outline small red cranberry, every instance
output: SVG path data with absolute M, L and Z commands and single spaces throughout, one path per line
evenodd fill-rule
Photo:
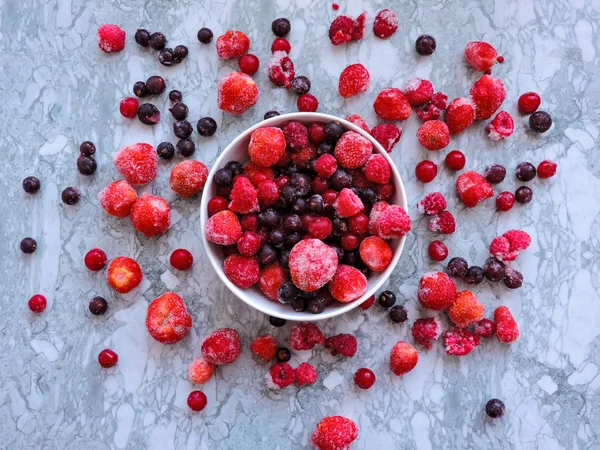
M 272 53 L 276 52 L 277 51 L 283 51 L 287 53 L 291 52 L 291 46 L 289 42 L 284 38 L 280 37 L 281 38 L 276 38 L 273 42 L 271 48 Z
M 445 163 L 448 168 L 457 171 L 463 169 L 466 163 L 466 159 L 464 154 L 458 150 L 453 150 L 448 153 L 445 159 Z
M 87 268 L 92 271 L 97 271 L 102 270 L 105 266 L 107 262 L 107 257 L 106 253 L 102 250 L 98 248 L 94 248 L 87 252 L 84 258 L 84 263 Z
M 437 166 L 434 162 L 427 160 L 423 160 L 417 164 L 415 170 L 415 174 L 418 180 L 424 183 L 428 183 L 432 181 L 436 177 L 437 173 Z
M 241 56 L 238 60 L 238 65 L 241 71 L 249 75 L 254 75 L 258 71 L 259 67 L 259 59 L 254 55 L 250 54 L 246 54 Z
M 109 349 L 104 349 L 99 353 L 98 357 L 98 361 L 102 368 L 110 368 L 116 365 L 118 361 L 118 355 L 113 350 Z
M 549 178 L 555 175 L 557 170 L 557 164 L 549 160 L 545 160 L 540 162 L 537 169 L 537 177 L 544 179 Z
M 343 234 L 340 242 L 343 249 L 347 251 L 352 251 L 357 249 L 360 243 L 360 239 L 359 238 L 356 234 L 347 232 Z
M 215 196 L 210 199 L 207 205 L 208 215 L 211 216 L 215 214 L 228 208 L 228 201 L 223 197 L 219 196 Z
M 528 92 L 521 95 L 518 100 L 518 109 L 521 114 L 525 115 L 534 113 L 539 107 L 541 103 L 541 98 L 537 93 L 533 92 Z
M 515 197 L 513 193 L 508 191 L 504 191 L 499 194 L 496 199 L 496 206 L 499 211 L 509 211 L 514 205 L 515 201 Z
M 193 263 L 193 256 L 188 250 L 184 249 L 177 249 L 172 252 L 170 259 L 170 264 L 176 269 L 183 271 L 190 269 Z
M 361 388 L 366 390 L 372 387 L 376 380 L 376 376 L 375 376 L 374 372 L 367 368 L 361 368 L 356 371 L 354 376 L 354 380 L 355 384 Z
M 431 259 L 435 261 L 442 261 L 446 259 L 448 255 L 448 249 L 446 245 L 442 242 L 438 240 L 434 240 L 429 244 L 428 249 L 428 253 Z
M 206 407 L 207 403 L 207 397 L 203 392 L 199 391 L 192 391 L 189 395 L 187 401 L 188 407 L 193 411 L 197 412 L 202 411 Z
M 28 302 L 28 306 L 31 311 L 36 313 L 40 313 L 44 311 L 47 305 L 47 302 L 46 297 L 40 294 L 35 294 L 30 298 Z
M 297 102 L 297 107 L 300 112 L 313 112 L 317 110 L 319 103 L 317 98 L 311 94 L 304 94 L 299 96 Z

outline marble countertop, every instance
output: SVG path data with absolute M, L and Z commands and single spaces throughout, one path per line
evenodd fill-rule
M 0 327 L 4 350 L 0 353 L 0 447 L 10 449 L 286 449 L 307 447 L 315 424 L 325 415 L 342 414 L 357 422 L 361 434 L 353 449 L 521 448 L 584 449 L 600 448 L 600 167 L 598 157 L 600 98 L 599 40 L 600 2 L 592 0 L 554 1 L 438 1 L 424 7 L 413 1 L 342 1 L 339 12 L 356 16 L 365 9 L 371 17 L 364 40 L 334 48 L 325 35 L 336 14 L 329 2 L 310 0 L 258 0 L 86 2 L 79 0 L 6 0 L 1 10 L 0 41 L 2 60 L 0 147 L 3 151 L 1 212 Z M 309 75 L 321 111 L 343 116 L 359 112 L 371 126 L 377 123 L 371 104 L 378 90 L 389 85 L 402 87 L 412 75 L 427 78 L 451 98 L 465 95 L 477 75 L 467 68 L 462 55 L 465 42 L 482 39 L 493 43 L 507 60 L 493 72 L 504 80 L 507 90 L 506 108 L 516 119 L 516 133 L 504 143 L 490 143 L 480 122 L 450 142 L 467 155 L 467 168 L 480 171 L 494 161 L 511 169 L 520 161 L 556 160 L 560 166 L 556 178 L 529 182 L 534 191 L 534 202 L 498 215 L 491 200 L 470 211 L 456 199 L 452 174 L 443 168 L 434 182 L 422 186 L 412 176 L 416 162 L 428 156 L 441 163 L 446 151 L 432 155 L 416 143 L 417 117 L 402 124 L 403 136 L 392 155 L 405 181 L 409 203 L 413 206 L 425 192 L 441 190 L 458 220 L 458 232 L 444 239 L 452 254 L 483 265 L 491 238 L 515 227 L 531 233 L 532 245 L 514 264 L 525 276 L 523 288 L 514 291 L 484 282 L 473 289 L 490 314 L 497 305 L 509 305 L 521 328 L 521 338 L 509 347 L 491 339 L 466 358 L 446 357 L 441 344 L 421 353 L 417 369 L 400 378 L 388 370 L 389 352 L 396 340 L 411 339 L 409 324 L 393 325 L 379 306 L 320 323 L 326 334 L 352 332 L 359 338 L 358 354 L 347 361 L 318 350 L 293 355 L 293 365 L 310 360 L 320 375 L 314 387 L 270 392 L 262 380 L 267 367 L 253 362 L 247 345 L 260 333 L 273 332 L 281 343 L 288 343 L 290 324 L 273 331 L 266 317 L 237 300 L 221 284 L 209 264 L 201 244 L 198 207 L 201 199 L 177 200 L 168 187 L 169 169 L 175 162 L 161 163 L 157 181 L 142 190 L 165 196 L 173 208 L 171 230 L 155 240 L 134 233 L 130 223 L 105 216 L 99 207 L 96 193 L 118 176 L 111 159 L 114 150 L 139 140 L 155 144 L 173 138 L 168 119 L 152 129 L 118 115 L 118 101 L 131 93 L 133 82 L 161 73 L 170 89 L 182 89 L 193 121 L 206 114 L 218 120 L 217 136 L 199 141 L 195 157 L 210 166 L 225 145 L 269 110 L 296 111 L 294 95 L 272 87 L 263 69 L 256 77 L 262 95 L 256 106 L 239 118 L 223 114 L 216 106 L 216 79 L 237 67 L 236 62 L 218 60 L 213 45 L 201 46 L 195 38 L 199 27 L 209 26 L 217 36 L 228 29 L 241 29 L 251 37 L 251 49 L 265 65 L 272 38 L 270 22 L 281 15 L 292 20 L 291 55 L 299 74 Z M 198 354 L 200 341 L 213 329 L 227 326 L 240 331 L 244 350 L 235 365 L 221 368 L 203 388 L 209 400 L 205 411 L 196 415 L 187 408 L 187 365 Z M 416 283 L 424 271 L 443 268 L 428 259 L 425 248 L 432 237 L 423 218 L 412 208 L 413 230 L 389 286 L 407 306 L 411 320 L 423 315 L 416 300 Z M 179 344 L 167 347 L 150 339 L 144 324 L 148 302 L 168 289 L 183 296 L 194 321 L 193 332 Z M 146 276 L 139 288 L 123 297 L 109 290 L 102 273 L 89 273 L 82 264 L 84 252 L 97 245 L 112 257 L 123 254 L 137 258 Z M 132 36 L 138 26 L 165 33 L 172 44 L 186 44 L 191 52 L 186 62 L 170 69 L 160 66 L 155 55 L 136 46 Z M 542 108 L 553 115 L 555 126 L 543 136 L 533 136 L 516 110 L 518 94 L 532 90 L 542 94 Z M 371 86 L 365 94 L 345 101 L 337 93 L 337 76 L 348 63 L 362 62 L 371 72 Z M 107 56 L 97 49 L 95 31 L 101 23 L 119 23 L 128 33 L 125 51 Z M 390 40 L 380 41 L 372 36 L 371 25 L 376 10 L 390 6 L 400 15 L 400 29 Z M 74 166 L 80 141 L 96 142 L 99 170 L 94 177 L 79 176 Z M 191 250 L 196 260 L 191 273 L 173 273 L 167 260 L 171 250 L 182 246 Z M 353 371 L 366 365 L 379 377 L 371 391 L 359 391 L 352 382 Z M 432 57 L 419 57 L 413 50 L 415 38 L 423 32 L 434 35 L 439 45 Z M 486 400 L 501 397 L 508 409 L 505 418 L 492 422 L 482 413 Z M 106 346 L 119 353 L 119 364 L 112 370 L 100 370 L 95 357 Z M 109 313 L 95 318 L 86 310 L 89 299 L 97 294 L 109 299 Z M 38 291 L 49 299 L 47 311 L 36 317 L 27 308 L 27 299 Z M 37 196 L 28 196 L 20 189 L 22 178 L 36 174 L 44 186 Z M 59 193 L 70 184 L 80 188 L 83 198 L 77 206 L 65 206 Z M 27 235 L 38 239 L 38 251 L 30 257 L 19 253 L 18 242 Z M 500 189 L 514 190 L 517 182 L 510 172 Z M 164 95 L 157 103 L 165 113 L 168 100 Z

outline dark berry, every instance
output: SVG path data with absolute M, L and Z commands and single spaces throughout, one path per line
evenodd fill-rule
M 311 188 L 311 180 L 309 176 L 305 174 L 300 173 L 296 173 L 291 176 L 290 185 L 295 188 L 298 196 L 302 197 L 306 195 L 310 192 Z
M 280 192 L 280 197 L 286 204 L 291 205 L 297 198 L 297 191 L 295 187 L 293 186 L 285 186 Z M 295 211 L 298 212 L 303 212 L 301 211 Z
M 173 123 L 173 131 L 176 136 L 181 139 L 187 138 L 192 134 L 193 128 L 189 121 L 185 120 L 181 120 Z
M 158 59 L 160 63 L 164 66 L 168 67 L 172 65 L 177 62 L 177 59 L 172 49 L 170 48 L 165 48 L 160 51 L 160 52 L 158 56 Z
M 273 228 L 279 224 L 280 216 L 273 208 L 269 208 L 262 211 L 258 214 L 258 220 L 260 225 L 269 228 Z
M 358 252 L 356 251 L 345 251 L 342 260 L 343 263 L 355 267 L 359 265 L 360 257 Z
M 335 244 L 331 244 L 330 246 L 336 253 L 338 260 L 338 262 L 341 262 L 343 260 L 345 252 L 341 246 Z
M 530 181 L 534 179 L 536 175 L 536 169 L 534 165 L 529 162 L 522 162 L 517 165 L 515 171 L 516 177 L 521 181 L 526 182 Z
M 285 174 L 290 176 L 295 173 L 298 173 L 300 170 L 299 166 L 292 162 L 293 163 L 288 163 L 288 164 L 283 170 Z
M 408 318 L 408 316 L 406 308 L 402 305 L 396 305 L 391 308 L 389 314 L 391 320 L 395 323 L 401 323 L 405 322 Z
M 147 90 L 146 83 L 142 81 L 138 81 L 134 83 L 133 88 L 133 93 L 138 97 L 145 97 L 147 94 Z
M 282 224 L 285 229 L 292 232 L 296 232 L 300 230 L 302 226 L 302 222 L 299 216 L 296 214 L 291 213 L 291 214 L 284 215 Z
M 149 44 L 153 49 L 157 50 L 161 50 L 165 47 L 167 40 L 164 34 L 159 32 L 155 32 L 150 35 L 149 40 Z
M 446 269 L 446 273 L 451 277 L 459 278 L 463 278 L 466 274 L 468 269 L 468 263 L 464 258 L 460 257 L 454 257 L 449 261 Z
M 206 44 L 210 43 L 213 39 L 213 33 L 210 29 L 206 28 L 201 28 L 198 32 L 197 34 L 197 38 L 201 43 Z
M 230 170 L 234 177 L 235 176 L 241 174 L 244 172 L 243 165 L 237 161 L 231 161 L 226 164 L 225 168 L 229 170 Z
M 22 183 L 23 189 L 26 193 L 30 194 L 34 194 L 38 192 L 41 186 L 41 182 L 40 181 L 37 177 L 31 176 L 26 178 L 25 178 Z
M 279 258 L 279 262 L 282 268 L 286 270 L 289 270 L 289 259 L 290 251 L 288 250 L 282 250 L 280 253 Z
M 177 102 L 168 110 L 172 113 L 171 114 L 175 120 L 184 120 L 187 118 L 189 110 L 188 111 L 188 106 L 181 102 Z
M 278 247 L 282 247 L 286 240 L 286 236 L 284 232 L 276 229 L 276 230 L 271 231 L 270 235 L 269 236 L 269 243 L 275 247 L 280 248 Z
M 377 198 L 377 193 L 375 189 L 370 187 L 366 187 L 366 188 L 361 189 L 359 196 L 364 203 L 368 205 L 372 205 L 376 202 Z
M 479 284 L 483 281 L 484 277 L 484 271 L 481 267 L 477 266 L 472 266 L 467 269 L 467 271 L 462 279 L 469 284 Z
M 549 130 L 552 124 L 552 119 L 550 115 L 546 112 L 542 111 L 535 111 L 529 118 L 529 125 L 532 130 L 538 133 L 543 133 Z
M 264 114 L 264 120 L 271 119 L 269 118 L 275 117 L 280 115 L 280 113 L 278 111 L 272 110 Z
M 488 260 L 484 266 L 484 272 L 485 276 L 489 281 L 493 282 L 497 282 L 501 281 L 504 277 L 505 273 L 505 268 L 504 264 L 500 261 L 494 258 Z
M 309 79 L 305 76 L 297 76 L 292 81 L 292 88 L 297 95 L 301 95 L 305 94 L 309 92 L 311 87 L 311 83 Z
M 98 296 L 92 299 L 89 303 L 89 311 L 94 315 L 103 315 L 107 310 L 108 305 L 106 300 L 102 297 Z
M 506 175 L 506 169 L 502 166 L 498 164 L 494 164 L 485 168 L 483 176 L 490 183 L 496 184 L 502 182 Z
M 523 275 L 518 271 L 507 266 L 505 273 L 503 281 L 506 286 L 510 289 L 517 289 L 521 287 L 523 282 Z
M 213 118 L 209 117 L 202 117 L 197 123 L 197 127 L 198 133 L 202 136 L 206 137 L 213 136 L 217 129 L 217 123 Z
M 258 253 L 258 260 L 261 265 L 267 265 L 273 263 L 278 258 L 277 251 L 269 244 L 265 244 L 261 246 L 261 247 Z
M 487 402 L 485 409 L 488 416 L 492 418 L 497 418 L 502 417 L 505 413 L 505 405 L 501 400 L 497 399 L 492 399 Z
M 295 298 L 298 293 L 298 290 L 294 284 L 290 281 L 289 281 L 282 284 L 278 289 L 278 300 L 280 303 L 287 304 L 291 302 Z
M 150 33 L 145 29 L 138 29 L 136 32 L 134 37 L 137 44 L 143 47 L 148 47 L 149 45 L 150 37 Z
M 173 158 L 173 157 L 175 153 L 175 149 L 173 145 L 169 142 L 163 142 L 158 145 L 157 149 L 157 153 L 160 158 L 168 160 L 169 159 Z
M 296 232 L 292 232 L 286 236 L 285 245 L 286 247 L 290 249 L 292 248 L 298 243 L 302 240 L 302 236 L 300 233 Z
M 346 220 L 338 217 L 334 217 L 332 221 L 332 226 L 334 235 L 341 235 L 347 232 L 348 232 L 348 224 Z
M 533 193 L 531 189 L 529 187 L 525 186 L 520 186 L 515 192 L 515 197 L 516 201 L 522 204 L 527 204 L 531 202 L 532 201 Z
M 323 143 L 320 143 L 317 149 L 317 156 L 320 156 L 324 154 L 333 154 L 334 150 L 334 145 L 330 143 L 326 142 L 321 142 Z
M 28 237 L 26 237 L 21 241 L 20 246 L 21 251 L 26 254 L 30 254 L 34 253 L 37 247 L 37 243 L 35 239 Z
M 340 191 L 344 188 L 350 187 L 352 183 L 352 176 L 346 169 L 338 168 L 330 178 L 330 184 L 331 188 L 335 190 Z
M 380 306 L 381 306 L 385 308 L 389 308 L 393 306 L 396 302 L 396 296 L 393 292 L 389 291 L 384 291 L 379 295 L 378 299 Z
M 149 95 L 159 95 L 163 93 L 166 89 L 166 85 L 165 81 L 162 77 L 158 76 L 150 76 L 146 81 L 146 90 Z
M 178 90 L 171 90 L 169 93 L 169 100 L 176 103 L 177 102 L 181 102 L 182 100 L 182 93 Z
M 179 45 L 174 48 L 174 54 L 177 59 L 182 60 L 186 58 L 189 52 L 188 48 L 183 45 Z
M 320 213 L 323 209 L 324 204 L 323 202 L 323 198 L 321 195 L 315 194 L 308 199 L 307 204 L 309 211 L 317 213 Z
M 289 20 L 285 18 L 276 18 L 272 23 L 271 27 L 273 34 L 279 37 L 284 37 L 288 35 L 291 29 L 291 25 Z
M 333 121 L 326 124 L 324 129 L 326 141 L 333 144 L 337 142 L 344 132 L 345 131 L 343 127 L 339 121 Z
M 90 141 L 83 141 L 85 142 L 81 143 L 79 148 L 80 152 L 81 153 L 87 156 L 90 156 L 96 153 L 96 148 L 95 144 Z
M 149 125 L 153 125 L 157 124 L 160 120 L 160 112 L 158 108 L 154 105 L 149 103 L 145 103 L 140 105 L 137 112 L 138 119 L 144 124 Z
M 97 164 L 95 159 L 91 156 L 87 156 L 82 154 L 78 157 L 77 162 L 77 167 L 79 172 L 83 175 L 89 176 L 95 173 L 97 168 Z
M 292 206 L 292 210 L 295 212 L 300 214 L 307 211 L 307 201 L 303 198 L 298 198 L 293 201 Z M 292 187 L 293 191 L 293 195 L 296 195 L 296 191 Z
M 62 191 L 61 197 L 63 202 L 68 205 L 74 205 L 78 203 L 80 199 L 81 195 L 80 191 L 77 188 L 73 187 L 68 187 Z
M 180 155 L 184 157 L 188 157 L 193 155 L 195 151 L 195 146 L 194 142 L 189 139 L 181 139 L 177 144 L 176 146 L 178 151 Z
M 415 44 L 415 48 L 418 54 L 425 56 L 430 55 L 436 50 L 436 40 L 432 36 L 428 35 L 422 35 L 417 38 Z
M 307 308 L 310 313 L 314 314 L 318 314 L 322 313 L 325 309 L 327 305 L 324 297 L 317 295 L 309 300 Z
M 307 299 L 300 295 L 298 295 L 290 302 L 290 306 L 297 312 L 301 312 L 306 310 L 308 302 Z
M 221 169 L 220 169 L 215 173 L 214 178 L 214 182 L 219 186 L 230 186 L 233 180 L 233 175 L 231 171 L 225 168 Z
M 291 352 L 286 348 L 278 348 L 275 356 L 278 362 L 288 362 L 291 358 Z

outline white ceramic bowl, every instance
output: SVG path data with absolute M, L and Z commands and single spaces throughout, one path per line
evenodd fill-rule
M 377 291 L 390 276 L 400 257 L 405 243 L 406 237 L 389 241 L 393 251 L 393 258 L 388 268 L 382 272 L 372 272 L 368 278 L 368 285 L 365 294 L 357 300 L 347 303 L 339 302 L 326 308 L 321 314 L 313 314 L 309 312 L 296 312 L 288 305 L 284 305 L 266 298 L 257 286 L 247 289 L 242 289 L 234 285 L 225 275 L 223 269 L 223 254 L 222 247 L 207 241 L 204 231 L 208 219 L 207 206 L 209 199 L 216 195 L 216 185 L 212 182 L 215 172 L 229 162 L 235 160 L 243 163 L 249 160 L 247 149 L 251 133 L 258 128 L 266 126 L 280 127 L 289 120 L 296 120 L 306 124 L 314 122 L 321 122 L 325 123 L 335 120 L 339 121 L 346 129 L 354 131 L 369 139 L 374 144 L 374 151 L 383 155 L 388 161 L 392 169 L 392 180 L 395 187 L 395 193 L 391 203 L 400 205 L 407 211 L 407 202 L 405 189 L 398 171 L 391 159 L 381 145 L 366 132 L 350 122 L 331 115 L 319 113 L 304 113 L 300 112 L 281 115 L 260 122 L 245 131 L 232 141 L 219 156 L 210 171 L 202 197 L 201 204 L 201 216 L 202 238 L 209 259 L 214 269 L 224 284 L 242 301 L 265 314 L 283 319 L 295 321 L 312 321 L 328 319 L 344 313 L 358 306 Z

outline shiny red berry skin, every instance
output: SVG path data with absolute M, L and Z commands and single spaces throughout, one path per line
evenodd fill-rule
M 120 111 L 121 115 L 127 118 L 135 118 L 137 114 L 139 103 L 137 99 L 133 97 L 128 97 L 120 101 Z
M 228 201 L 223 197 L 219 196 L 215 196 L 210 199 L 207 205 L 207 208 L 209 217 L 215 214 L 228 208 Z
M 113 350 L 109 349 L 104 349 L 99 353 L 98 357 L 98 361 L 102 368 L 110 368 L 116 365 L 118 361 L 118 355 Z
M 311 94 L 304 94 L 299 96 L 297 100 L 297 107 L 300 112 L 313 112 L 317 110 L 319 103 L 317 98 Z
M 370 297 L 361 304 L 360 307 L 363 310 L 367 310 L 371 307 L 372 307 L 375 301 L 375 295 L 373 295 Z
M 355 384 L 361 388 L 366 390 L 372 387 L 376 380 L 376 376 L 370 369 L 366 368 L 361 368 L 356 371 L 354 376 L 354 380 Z
M 325 191 L 329 189 L 329 183 L 326 179 L 319 177 L 315 177 L 312 182 L 311 185 L 312 188 L 315 193 L 320 194 L 324 193 Z
M 466 159 L 464 154 L 458 150 L 453 150 L 448 153 L 445 159 L 445 163 L 448 168 L 457 171 L 463 169 L 466 163 Z
M 427 160 L 423 160 L 417 164 L 415 170 L 415 174 L 418 180 L 424 183 L 428 183 L 432 181 L 436 177 L 437 173 L 437 166 L 434 162 Z
M 337 192 L 333 190 L 326 190 L 322 195 L 325 205 L 328 206 L 332 205 L 334 203 L 338 196 L 338 192 Z
M 188 250 L 184 249 L 177 249 L 173 251 L 170 257 L 170 263 L 175 269 L 183 271 L 190 269 L 193 263 L 193 256 Z
M 206 407 L 207 403 L 207 397 L 203 392 L 199 391 L 192 391 L 189 395 L 187 401 L 188 407 L 193 411 L 197 412 L 202 411 Z
M 448 249 L 446 245 L 442 242 L 438 240 L 434 240 L 429 244 L 428 249 L 428 253 L 431 259 L 435 261 L 441 261 L 445 260 L 448 256 Z
M 250 54 L 246 54 L 241 56 L 238 60 L 238 65 L 241 71 L 249 75 L 254 75 L 258 71 L 259 67 L 259 59 L 254 55 Z
M 325 141 L 325 127 L 323 123 L 314 122 L 309 127 L 309 140 L 315 144 L 319 144 Z
M 359 213 L 347 219 L 348 227 L 349 231 L 353 233 L 360 234 L 367 233 L 369 223 L 369 219 L 367 215 L 363 213 Z
M 528 92 L 521 95 L 518 100 L 518 109 L 520 113 L 525 115 L 534 113 L 539 108 L 541 101 L 541 97 L 536 93 L 532 92 Z
M 273 42 L 271 48 L 272 53 L 276 52 L 277 51 L 283 51 L 287 53 L 291 52 L 291 46 L 289 42 L 284 38 L 276 38 Z
M 508 191 L 504 191 L 499 194 L 496 199 L 496 206 L 499 211 L 509 211 L 514 205 L 515 201 L 515 197 L 513 193 Z
M 343 233 L 342 237 L 340 242 L 343 249 L 347 251 L 352 251 L 357 249 L 360 243 L 360 239 L 359 238 L 356 234 L 352 233 Z
M 44 311 L 47 305 L 47 302 L 46 297 L 40 294 L 35 294 L 30 298 L 28 302 L 28 306 L 31 311 L 36 313 L 40 313 Z
M 543 160 L 545 161 L 540 162 L 537 169 L 537 175 L 539 178 L 546 179 L 551 177 L 555 175 L 557 170 L 557 163 L 547 160 Z
M 106 253 L 102 250 L 98 248 L 94 248 L 87 252 L 84 258 L 84 263 L 87 268 L 92 271 L 98 271 L 103 269 L 106 265 L 107 261 L 107 257 Z

